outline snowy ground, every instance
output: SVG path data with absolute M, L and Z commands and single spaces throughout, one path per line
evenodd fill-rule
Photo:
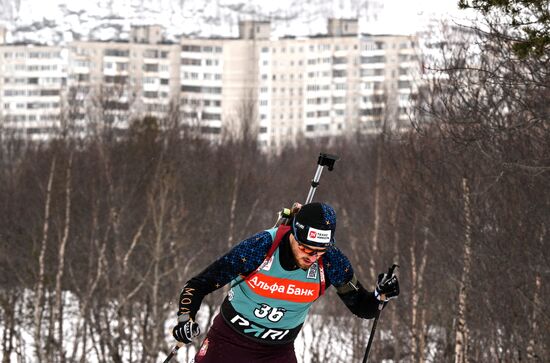
M 344 331 L 337 329 L 337 338 L 334 327 L 326 324 L 320 315 L 310 314 L 304 326 L 295 343 L 296 354 L 299 363 L 308 363 L 312 361 L 312 350 L 323 356 L 331 356 L 330 361 L 339 362 L 349 361 L 348 357 L 351 353 L 351 346 L 348 342 L 352 342 L 351 331 Z M 76 332 L 79 320 L 78 302 L 72 293 L 64 292 L 64 299 L 64 347 L 67 352 L 73 351 Z M 25 362 L 33 362 L 35 349 L 33 342 L 34 338 L 32 334 L 34 327 L 31 323 L 32 313 L 28 312 L 29 306 L 22 308 L 22 316 L 18 317 L 19 325 L 16 345 L 18 351 L 24 352 Z M 185 363 L 190 362 L 196 351 L 193 347 L 184 347 L 179 350 L 178 354 L 173 360 L 174 362 Z M 209 319 L 206 306 L 202 306 L 196 319 L 201 325 L 202 333 L 207 331 Z M 175 318 L 166 320 L 164 324 L 166 335 L 165 340 L 170 347 L 174 346 L 175 342 L 170 332 L 175 322 Z M 97 363 L 98 359 L 88 345 L 87 363 Z M 20 363 L 15 351 L 9 359 L 9 363 Z M 159 352 L 158 361 L 161 362 L 165 359 L 168 352 Z M 24 301 L 32 301 L 32 292 L 26 291 Z M 3 341 L 3 329 L 4 321 L 0 321 L 0 341 Z M 141 351 L 141 346 L 133 346 L 134 352 Z M 82 353 L 82 347 L 77 347 L 77 357 Z M 370 323 L 364 322 L 365 329 L 370 329 Z M 116 320 L 113 315 L 112 325 L 116 325 Z M 123 358 L 128 358 L 128 351 Z

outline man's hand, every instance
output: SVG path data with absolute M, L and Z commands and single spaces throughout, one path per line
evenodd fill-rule
M 200 329 L 198 324 L 191 319 L 190 319 L 188 314 L 183 314 L 178 316 L 178 323 L 173 329 L 173 335 L 176 340 L 185 344 L 189 344 L 192 340 L 200 334 Z
M 396 298 L 399 294 L 399 285 L 398 281 L 397 276 L 393 275 L 391 277 L 386 274 L 379 274 L 377 283 L 375 291 L 375 295 L 378 300 L 386 302 L 391 299 Z

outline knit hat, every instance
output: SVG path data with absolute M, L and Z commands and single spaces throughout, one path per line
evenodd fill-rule
M 334 210 L 330 205 L 322 203 L 311 203 L 303 206 L 293 220 L 292 226 L 293 230 L 293 234 L 299 242 L 310 246 L 319 247 L 328 247 L 334 244 L 334 237 L 336 226 L 336 215 Z

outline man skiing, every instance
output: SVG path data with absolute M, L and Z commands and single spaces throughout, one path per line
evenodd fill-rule
M 195 363 L 229 362 L 248 363 L 261 362 L 286 363 L 297 362 L 294 351 L 294 342 L 314 301 L 318 299 L 330 285 L 334 285 L 340 298 L 352 313 L 361 318 L 369 319 L 374 317 L 380 305 L 399 294 L 398 277 L 380 273 L 374 293 L 367 291 L 359 282 L 348 259 L 335 245 L 336 214 L 330 205 L 321 203 L 310 203 L 301 207 L 289 226 L 283 224 L 276 228 L 260 232 L 241 242 L 199 274 L 189 280 L 181 291 L 178 314 L 178 322 L 172 331 L 176 340 L 188 344 L 200 333 L 195 317 L 204 296 L 231 282 L 231 289 L 222 304 L 220 313 L 216 316 L 199 351 L 195 357 Z

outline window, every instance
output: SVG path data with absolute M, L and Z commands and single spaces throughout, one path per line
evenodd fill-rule
M 201 88 L 200 86 L 196 86 L 182 85 L 181 87 L 181 91 L 184 92 L 200 93 L 201 92 Z
M 105 49 L 104 51 L 104 55 L 106 56 L 121 57 L 129 57 L 129 50 L 111 49 Z
M 411 60 L 411 55 L 405 54 L 399 54 L 398 58 L 400 62 L 404 62 L 405 61 Z
M 145 72 L 158 72 L 159 70 L 159 65 L 157 64 L 144 64 L 143 68 Z
M 201 128 L 201 133 L 208 134 L 220 134 L 221 132 L 221 128 L 217 127 L 203 126 Z
M 379 55 L 381 56 L 362 56 L 361 59 L 361 63 L 365 64 L 366 63 L 384 63 L 386 60 L 386 58 L 387 57 Z
M 146 58 L 159 58 L 159 51 L 157 50 L 152 49 L 148 49 L 143 52 L 143 57 Z
M 382 107 L 375 107 L 377 108 L 364 109 L 360 110 L 361 115 L 366 116 L 380 116 L 383 114 L 384 110 Z
M 398 81 L 398 88 L 401 89 L 406 89 L 411 87 L 411 85 L 410 81 Z
M 340 77 L 345 77 L 347 76 L 347 72 L 344 70 L 333 70 L 333 77 L 337 78 Z
M 371 68 L 367 69 L 361 69 L 361 73 L 360 73 L 362 77 L 367 76 L 383 76 L 385 71 L 385 69 L 383 68 Z
M 200 52 L 201 50 L 200 46 L 194 45 L 182 45 L 182 51 L 185 52 Z
M 209 113 L 203 112 L 201 116 L 201 119 L 204 120 L 221 120 L 221 115 L 219 114 Z
M 332 62 L 334 64 L 346 64 L 347 62 L 347 58 L 345 57 L 333 57 Z
M 200 59 L 186 58 L 182 58 L 181 60 L 181 64 L 185 66 L 199 66 L 201 65 L 201 61 Z

